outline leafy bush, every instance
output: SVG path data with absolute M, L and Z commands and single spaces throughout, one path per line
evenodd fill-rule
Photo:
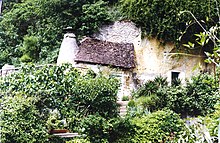
M 184 123 L 177 114 L 169 110 L 163 111 L 157 111 L 150 114 L 145 115 L 141 117 L 137 117 L 133 119 L 133 123 L 138 127 L 135 128 L 136 132 L 135 136 L 132 140 L 131 138 L 131 142 L 169 142 L 173 141 L 174 142 L 178 140 L 180 134 L 181 135 L 186 129 Z
M 168 86 L 167 78 L 166 78 L 159 76 L 153 80 L 149 80 L 137 89 L 137 91 L 133 92 L 132 98 L 133 97 L 135 97 L 135 100 L 130 102 L 129 105 L 128 111 L 131 116 L 143 116 L 141 115 L 147 113 L 150 111 L 155 111 L 159 109 L 162 109 L 166 104 L 166 96 L 162 95 L 159 95 L 159 91 L 164 91 Z
M 174 111 L 175 112 L 181 114 L 181 116 L 185 116 L 189 111 L 185 109 L 188 107 L 188 102 L 191 100 L 190 97 L 186 96 L 186 89 L 181 86 L 171 86 L 173 87 L 169 87 L 162 89 L 158 90 L 157 97 L 158 95 L 159 100 L 158 107 L 159 109 L 164 108 L 164 107 Z M 193 110 L 195 109 L 190 109 Z
M 218 87 L 213 76 L 206 74 L 199 74 L 199 75 L 192 77 L 191 81 L 188 81 L 186 87 L 182 86 L 170 87 L 163 89 L 158 90 L 157 96 L 158 96 L 160 103 L 160 108 L 166 107 L 176 112 L 176 113 L 180 113 L 184 118 L 188 115 L 193 116 L 203 115 L 204 116 L 214 111 L 214 105 L 216 104 L 217 100 L 219 97 L 217 87 Z
M 29 96 L 38 96 L 42 102 L 41 103 L 42 108 L 48 107 L 47 108 L 55 109 L 63 106 L 62 104 L 64 100 L 69 92 L 68 92 L 74 84 L 75 80 L 80 76 L 80 73 L 69 65 L 57 66 L 50 66 L 36 67 L 33 65 L 28 65 L 30 66 L 25 66 L 21 68 L 18 72 L 10 75 L 2 79 L 1 83 L 1 92 L 22 92 L 28 95 Z M 67 73 L 69 74 L 65 74 L 65 71 L 69 69 L 70 67 L 70 72 Z
M 94 75 L 90 70 L 88 74 L 83 74 L 69 65 L 55 66 L 45 66 L 38 68 L 32 65 L 31 66 L 25 67 L 21 69 L 16 73 L 3 78 L 0 83 L 0 87 L 2 93 L 7 93 L 22 92 L 25 96 L 30 97 L 37 97 L 41 101 L 36 104 L 37 108 L 45 115 L 45 119 L 50 118 L 48 113 L 56 109 L 60 115 L 59 119 L 56 120 L 67 119 L 68 127 L 71 131 L 75 131 L 82 119 L 89 115 L 98 114 L 104 118 L 108 119 L 118 116 L 118 107 L 116 102 L 117 98 L 117 94 L 119 83 L 117 79 L 111 78 L 106 77 L 102 75 Z
M 24 38 L 23 47 L 20 48 L 20 49 L 23 54 L 24 55 L 20 58 L 21 62 L 32 62 L 38 60 L 39 56 L 40 48 L 38 42 L 38 37 L 32 36 L 25 36 Z
M 136 105 L 140 106 L 144 109 L 146 109 L 150 111 L 156 111 L 154 110 L 158 109 L 158 105 L 157 105 L 159 102 L 159 98 L 154 94 L 149 95 L 151 96 L 145 96 L 139 97 L 136 101 Z
M 155 94 L 158 89 L 158 88 L 162 88 L 167 86 L 168 84 L 167 79 L 162 77 L 163 76 L 159 76 L 157 77 L 153 80 L 149 80 L 143 85 L 139 87 L 137 91 L 133 93 L 133 97 L 148 96 L 152 94 Z
M 146 109 L 149 111 L 153 111 L 165 108 L 167 108 L 176 112 L 177 113 L 181 114 L 182 117 L 186 117 L 187 115 L 194 116 L 203 115 L 203 116 L 214 111 L 214 105 L 216 104 L 218 97 L 219 99 L 218 89 L 218 85 L 215 80 L 213 76 L 206 74 L 200 74 L 191 78 L 193 79 L 192 80 L 187 82 L 186 86 L 179 85 L 175 86 L 162 86 L 158 88 L 157 89 L 153 81 L 149 81 L 141 87 L 138 90 L 134 95 L 139 98 L 135 98 L 135 108 L 130 108 L 131 110 L 138 109 L 142 109 L 144 114 Z
M 122 101 L 129 101 L 129 96 L 123 96 L 122 99 Z
M 48 135 L 48 130 L 46 128 L 46 122 L 42 113 L 38 110 L 37 105 L 40 101 L 39 99 L 32 97 L 27 97 L 27 98 L 21 94 L 17 94 L 13 96 L 4 96 L 1 100 L 0 129 L 1 135 L 0 142 L 3 143 L 44 143 L 48 142 L 49 134 Z
M 90 141 L 95 143 L 95 142 L 99 143 L 100 142 L 112 142 L 110 143 L 128 141 L 131 137 L 134 132 L 134 126 L 133 126 L 128 118 L 114 118 L 107 120 L 99 115 L 91 115 L 86 118 L 83 119 L 81 123 L 81 130 L 82 134 L 85 134 Z
M 213 76 L 212 76 L 205 74 L 200 74 L 200 75 L 192 77 L 192 82 L 188 82 L 186 88 L 186 96 L 189 98 L 186 98 L 187 103 L 186 110 L 187 112 L 188 110 L 189 114 L 200 115 L 205 115 L 208 113 L 212 113 L 214 110 L 214 106 L 219 98 L 218 84 L 216 82 Z
M 204 122 L 203 122 L 207 127 L 208 128 L 211 135 L 216 137 L 218 136 L 218 132 L 220 132 L 220 125 L 219 127 L 220 123 L 220 117 L 219 119 L 220 115 L 220 104 L 218 99 L 218 102 L 215 107 L 215 112 L 213 112 L 213 113 L 209 115 L 204 118 Z

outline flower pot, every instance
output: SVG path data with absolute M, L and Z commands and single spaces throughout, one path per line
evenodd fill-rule
M 49 132 L 52 134 L 62 133 L 66 133 L 70 131 L 66 129 L 51 129 Z

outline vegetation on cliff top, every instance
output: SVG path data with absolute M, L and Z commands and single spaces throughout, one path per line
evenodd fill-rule
M 193 18 L 188 12 L 180 15 L 181 11 L 185 11 L 187 10 L 193 13 L 197 19 L 201 22 L 204 27 L 208 29 L 212 26 L 218 24 L 218 16 L 219 0 L 199 0 L 195 1 L 187 0 L 165 0 L 167 1 L 153 0 L 146 1 L 138 0 L 67 0 L 60 1 L 58 0 L 24 0 L 20 1 L 14 0 L 10 1 L 4 1 L 4 5 L 3 16 L 0 21 L 0 67 L 6 63 L 13 64 L 19 64 L 22 62 L 45 63 L 52 63 L 56 61 L 58 52 L 62 38 L 62 29 L 68 26 L 72 26 L 78 38 L 96 32 L 101 25 L 105 24 L 114 19 L 128 19 L 133 21 L 142 28 L 143 34 L 151 37 L 155 37 L 166 42 L 177 42 L 181 36 L 181 43 L 193 42 L 197 38 L 194 34 L 202 32 L 201 26 L 200 28 Z
M 75 34 L 79 37 L 90 34 L 98 30 L 101 25 L 109 22 L 111 18 L 108 12 L 107 6 L 107 2 L 100 0 L 79 0 L 61 0 L 25 0 L 20 2 L 4 2 L 5 8 L 3 11 L 3 17 L 1 17 L 0 24 L 0 67 L 6 63 L 13 64 L 18 64 L 21 62 L 29 62 L 52 63 L 56 61 L 58 52 L 60 45 L 63 36 L 62 29 L 68 26 L 73 27 Z

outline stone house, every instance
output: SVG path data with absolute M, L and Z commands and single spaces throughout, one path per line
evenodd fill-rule
M 75 67 L 83 69 L 91 69 L 97 72 L 101 72 L 108 75 L 117 77 L 121 82 L 121 86 L 119 94 L 119 100 L 124 96 L 128 96 L 138 85 L 143 83 L 158 76 L 167 77 L 169 83 L 171 83 L 173 79 L 179 78 L 184 85 L 186 79 L 188 79 L 192 76 L 200 72 L 208 71 L 212 71 L 212 65 L 209 65 L 204 62 L 205 57 L 202 53 L 200 54 L 183 50 L 176 51 L 174 44 L 170 43 L 163 45 L 158 40 L 141 37 L 141 29 L 135 26 L 135 24 L 129 21 L 118 21 L 110 25 L 103 26 L 100 30 L 100 32 L 93 35 L 82 40 L 78 46 L 75 38 L 76 36 L 67 28 L 61 46 L 57 63 L 58 65 L 67 62 L 73 64 Z

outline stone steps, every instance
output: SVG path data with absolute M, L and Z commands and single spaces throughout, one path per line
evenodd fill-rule
M 120 107 L 120 111 L 119 115 L 121 116 L 125 116 L 127 112 L 127 106 L 129 101 L 117 101 L 117 103 L 118 103 Z

